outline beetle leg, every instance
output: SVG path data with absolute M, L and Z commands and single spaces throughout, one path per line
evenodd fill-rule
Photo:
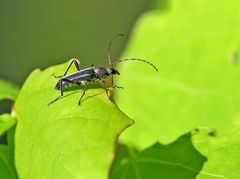
M 96 77 L 100 82 L 100 83 L 105 84 L 105 80 L 99 76 L 97 74 Z
M 78 59 L 73 59 L 67 69 L 63 76 L 67 76 L 66 75 L 68 71 L 72 65 L 74 62 L 74 64 L 78 71 L 80 71 L 80 63 Z
M 111 102 L 114 102 L 112 98 L 109 93 L 109 90 L 107 89 L 105 89 L 106 94 L 108 98 Z
M 101 83 L 105 84 L 105 80 L 101 78 L 99 79 Z
M 113 85 L 109 87 L 111 87 L 120 89 L 124 89 L 124 87 L 118 86 L 114 84 L 111 84 Z
M 49 105 L 55 102 L 60 99 L 63 95 L 63 91 L 62 82 L 65 82 L 63 81 L 75 84 L 78 84 L 74 82 L 67 79 L 60 79 L 60 96 L 59 96 L 55 99 L 49 103 L 47 104 Z
M 111 85 L 115 85 L 113 84 L 114 82 L 113 75 L 111 75 Z
M 52 75 L 54 78 L 58 78 L 58 79 L 63 77 L 63 75 L 57 76 L 53 73 Z
M 85 94 L 87 86 L 87 85 L 88 84 L 84 85 L 84 89 L 82 90 L 84 90 L 78 102 L 78 107 L 81 103 L 81 101 L 83 97 Z
M 60 96 L 59 96 L 55 99 L 49 103 L 47 104 L 49 105 L 55 102 L 63 96 L 63 92 L 62 83 L 63 81 L 64 80 L 60 79 L 61 83 L 60 81 Z
M 110 91 L 112 91 L 107 88 L 105 88 L 105 91 L 108 98 L 111 102 L 115 103 L 113 100 L 113 99 L 109 93 Z M 109 87 L 111 87 L 115 89 L 116 88 L 120 89 L 124 89 L 124 88 L 113 84 Z

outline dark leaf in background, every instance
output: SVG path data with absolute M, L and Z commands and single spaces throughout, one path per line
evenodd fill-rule
M 1 114 L 0 117 L 0 136 L 2 135 L 7 131 L 16 123 L 16 119 L 9 114 L 7 113 L 5 114 Z
M 19 92 L 19 87 L 16 85 L 7 81 L 0 79 L 0 100 L 4 99 L 8 99 L 15 100 Z
M 167 178 L 172 179 L 181 178 L 194 179 L 202 169 L 203 165 L 207 160 L 206 156 L 201 155 L 198 150 L 196 150 L 192 143 L 191 134 L 189 133 L 182 136 L 178 139 L 172 143 L 167 145 L 163 145 L 159 143 L 157 143 L 146 149 L 141 152 L 134 151 L 129 147 L 123 146 L 119 146 L 116 159 L 113 165 L 111 173 L 111 179 L 148 179 Z
M 7 145 L 1 144 L 0 145 L 0 178 L 3 179 L 17 179 L 18 177 L 15 169 L 14 158 L 14 142 L 15 126 L 8 131 L 8 137 L 7 141 L 8 143 Z

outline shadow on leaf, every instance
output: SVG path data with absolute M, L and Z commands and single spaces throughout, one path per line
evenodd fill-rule
M 207 159 L 206 157 L 202 155 L 197 151 L 193 145 L 191 140 L 192 134 L 188 133 L 179 138 L 175 141 L 167 145 L 163 145 L 159 143 L 156 143 L 150 147 L 140 152 L 136 150 L 123 145 L 120 145 L 117 150 L 116 158 L 112 166 L 110 177 L 112 179 L 119 179 L 117 178 L 126 179 L 147 179 L 166 178 L 170 179 L 181 178 L 187 178 L 189 179 L 194 178 L 198 175 Z

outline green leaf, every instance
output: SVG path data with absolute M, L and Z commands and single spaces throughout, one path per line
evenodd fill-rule
M 7 113 L 5 114 L 0 115 L 0 136 L 8 130 L 16 123 L 16 119 L 9 114 Z
M 157 143 L 141 152 L 138 152 L 124 146 L 120 146 L 117 151 L 117 156 L 112 166 L 111 179 L 120 178 L 125 179 L 129 178 L 133 179 L 135 178 L 142 179 L 149 178 L 149 179 L 158 177 L 161 178 L 182 178 L 194 178 L 196 177 L 200 179 L 215 178 L 239 178 L 240 176 L 239 170 L 240 162 L 239 158 L 240 152 L 240 145 L 239 141 L 240 135 L 240 131 L 236 131 L 230 134 L 220 137 L 211 137 L 208 132 L 202 130 L 198 132 L 189 133 L 182 136 L 171 144 L 163 145 Z
M 240 178 L 240 174 L 239 170 L 240 162 L 239 155 L 240 157 L 240 141 L 239 143 L 240 136 L 240 132 L 239 130 L 231 133 L 227 135 L 220 137 L 209 137 L 205 132 L 201 132 L 193 136 L 192 140 L 194 145 L 196 149 L 200 151 L 202 155 L 206 156 L 208 160 L 204 165 L 203 168 L 199 174 L 197 178 L 200 179 L 225 178 L 225 179 L 229 178 L 234 179 Z
M 148 60 L 155 64 L 159 70 L 158 74 L 146 64 L 135 62 L 123 63 L 120 69 L 121 76 L 118 81 L 117 85 L 126 87 L 122 90 L 116 91 L 116 102 L 119 106 L 127 115 L 136 120 L 136 124 L 120 137 L 124 142 L 132 144 L 139 148 L 143 148 L 152 144 L 159 140 L 163 143 L 167 143 L 174 140 L 179 136 L 199 126 L 207 126 L 216 130 L 218 136 L 224 135 L 239 128 L 240 120 L 239 116 L 240 112 L 240 65 L 238 56 L 240 53 L 240 36 L 239 32 L 240 22 L 240 14 L 238 10 L 240 7 L 240 1 L 234 0 L 225 1 L 213 0 L 199 0 L 195 1 L 189 0 L 171 0 L 171 7 L 168 12 L 154 11 L 146 14 L 139 20 L 124 56 L 128 58 L 136 57 Z
M 192 137 L 190 133 L 189 133 L 182 136 L 174 142 L 167 145 L 163 145 L 159 143 L 155 144 L 141 152 L 137 152 L 128 147 L 122 146 L 119 148 L 115 162 L 113 165 L 111 179 L 119 178 L 124 179 L 145 179 L 166 178 L 172 179 L 179 178 L 195 178 L 201 170 L 204 163 L 207 159 L 196 150 L 192 143 Z
M 0 79 L 0 100 L 3 99 L 8 99 L 15 100 L 19 92 L 19 89 L 17 85 L 16 87 L 16 85 L 6 81 Z
M 13 126 L 16 122 L 15 118 L 11 116 L 13 115 L 8 114 L 1 114 L 0 117 L 0 136 L 4 134 L 4 133 L 8 131 L 8 145 L 6 145 L 0 144 L 0 172 L 1 178 L 8 179 L 16 179 L 17 177 L 14 164 L 14 152 L 13 147 L 14 147 L 13 143 L 14 133 L 15 128 L 12 128 Z M 19 92 L 19 88 L 15 85 L 9 82 L 2 80 L 0 80 L 0 100 L 4 99 L 8 99 L 15 100 Z
M 58 80 L 53 78 L 51 74 L 61 75 L 64 73 L 70 62 L 67 63 L 49 68 L 43 71 L 36 70 L 29 76 L 22 89 L 16 102 L 15 111 L 18 120 L 15 139 L 16 168 L 20 178 L 61 178 L 68 179 L 79 178 L 94 179 L 107 178 L 109 169 L 114 156 L 115 144 L 120 133 L 127 127 L 134 123 L 126 115 L 119 110 L 115 104 L 109 101 L 103 89 L 89 89 L 84 97 L 80 106 L 76 105 L 83 91 L 82 88 L 64 92 L 64 97 L 48 107 L 48 103 L 61 94 L 53 88 Z
M 14 160 L 14 139 L 15 127 L 14 127 L 9 130 L 8 131 L 8 137 L 7 139 L 8 145 L 6 145 L 0 144 L 0 170 L 1 178 L 6 179 L 17 179 L 18 177 L 15 169 Z

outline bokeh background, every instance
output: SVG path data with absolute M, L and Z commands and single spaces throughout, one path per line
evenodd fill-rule
M 114 90 L 114 100 L 121 111 L 131 118 L 135 120 L 135 124 L 122 133 L 119 138 L 119 143 L 124 144 L 127 150 L 127 156 L 120 155 L 121 167 L 117 166 L 117 171 L 112 178 L 133 178 L 132 173 L 137 165 L 142 178 L 157 178 L 154 176 L 173 176 L 167 178 L 196 178 L 208 178 L 212 176 L 216 178 L 240 178 L 239 168 L 240 164 L 239 156 L 240 147 L 239 143 L 240 135 L 240 67 L 239 63 L 240 43 L 240 0 L 170 0 L 169 4 L 167 0 L 99 1 L 28 1 L 7 1 L 0 0 L 0 78 L 12 81 L 21 85 L 32 70 L 36 68 L 44 69 L 49 66 L 64 62 L 74 57 L 80 59 L 82 68 L 92 65 L 99 66 L 107 66 L 107 57 L 108 45 L 111 38 L 119 33 L 125 34 L 125 38 L 116 40 L 113 47 L 112 56 L 116 58 L 129 58 L 134 57 L 149 60 L 159 68 L 158 72 L 142 63 L 127 62 L 117 66 L 122 75 L 115 79 L 116 84 L 124 87 L 124 90 Z M 144 156 L 151 160 L 139 163 L 138 156 Z M 72 106 L 61 103 L 63 110 L 72 109 Z M 184 171 L 179 170 L 172 166 L 180 166 Z M 185 173 L 190 173 L 193 177 L 186 177 Z M 30 82 L 35 87 L 38 82 Z M 38 99 L 34 96 L 31 100 Z M 133 170 L 128 170 L 130 165 Z M 33 94 L 34 90 L 29 90 Z
M 112 51 L 112 55 L 117 58 L 120 54 L 127 42 L 128 37 L 131 33 L 132 28 L 136 20 L 140 15 L 156 6 L 155 0 L 123 0 L 119 1 L 115 0 L 89 1 L 79 0 L 61 1 L 55 0 L 49 1 L 45 0 L 41 1 L 35 0 L 14 0 L 10 1 L 2 0 L 0 2 L 0 77 L 4 79 L 12 81 L 21 84 L 33 69 L 38 68 L 44 69 L 48 66 L 60 63 L 74 57 L 80 59 L 82 68 L 93 64 L 97 66 L 102 65 L 107 65 L 107 55 L 108 43 L 113 36 L 119 33 L 125 34 L 125 38 L 115 43 Z

